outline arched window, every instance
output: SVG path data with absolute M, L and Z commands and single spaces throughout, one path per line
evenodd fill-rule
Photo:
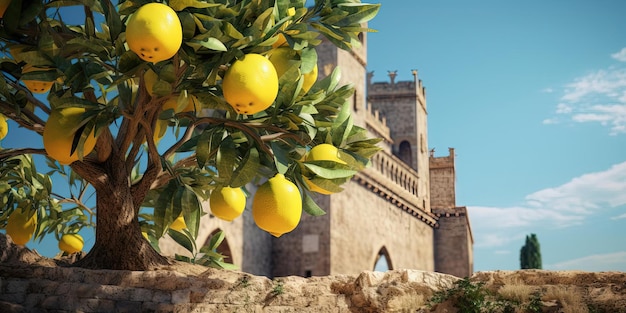
M 224 262 L 231 263 L 235 264 L 233 258 L 232 260 L 232 255 L 228 242 L 227 238 L 224 238 L 224 239 L 221 244 L 217 247 L 216 252 L 219 253 L 224 256 Z M 222 230 L 218 228 L 213 231 L 206 240 L 205 245 L 209 245 L 211 238 L 216 234 Z
M 392 263 L 388 252 L 386 248 L 382 247 L 379 252 L 376 258 L 376 260 L 374 266 L 374 271 L 384 272 L 393 269 Z
M 411 167 L 413 167 L 411 146 L 409 142 L 405 140 L 400 143 L 398 151 L 398 157 L 405 163 Z

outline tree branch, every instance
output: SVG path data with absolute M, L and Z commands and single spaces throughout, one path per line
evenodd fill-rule
M 104 187 L 108 182 L 108 178 L 106 172 L 102 167 L 95 163 L 88 160 L 81 161 L 76 161 L 70 164 L 70 167 L 84 179 L 91 184 L 97 189 Z

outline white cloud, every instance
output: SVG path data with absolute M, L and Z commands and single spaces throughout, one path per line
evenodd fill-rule
M 591 255 L 544 266 L 544 269 L 551 270 L 577 270 L 594 272 L 605 271 L 626 271 L 626 250 L 613 253 Z
M 542 91 L 541 89 L 541 92 L 546 93 L 550 93 L 554 92 L 554 89 L 553 88 L 547 87 L 548 88 L 544 88 Z
M 611 54 L 611 57 L 617 60 L 622 62 L 626 62 L 626 46 L 624 49 L 623 47 L 620 51 L 613 54 Z
M 626 67 L 620 63 L 605 69 L 600 69 L 583 76 L 574 79 L 564 86 L 563 93 L 560 100 L 555 109 L 555 114 L 567 117 L 576 123 L 596 123 L 609 128 L 611 135 L 626 134 Z M 626 47 L 620 51 L 611 55 L 614 59 L 626 62 Z M 554 118 L 544 119 L 543 124 L 557 124 L 549 122 L 556 121 Z
M 617 216 L 611 217 L 611 220 L 615 220 L 626 219 L 626 213 L 622 214 Z
M 544 119 L 542 122 L 542 124 L 550 125 L 553 124 L 558 124 L 559 122 L 559 120 L 555 118 L 547 118 L 549 119 Z
M 503 247 L 512 242 L 521 242 L 526 234 L 540 228 L 558 228 L 569 227 L 582 224 L 587 217 L 599 211 L 626 206 L 626 161 L 615 165 L 604 171 L 586 174 L 577 177 L 562 185 L 537 191 L 526 196 L 523 205 L 506 207 L 468 206 L 471 223 L 476 247 Z M 622 217 L 626 219 L 626 214 Z

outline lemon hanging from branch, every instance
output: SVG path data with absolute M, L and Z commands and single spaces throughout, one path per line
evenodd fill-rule
M 182 43 L 182 28 L 180 20 L 174 10 L 165 4 L 159 3 L 148 3 L 139 8 L 130 18 L 126 27 L 126 38 L 129 48 L 145 61 L 156 63 L 173 57 L 178 51 Z
M 253 199 L 252 210 L 254 220 L 258 227 L 268 232 L 274 236 L 278 237 L 295 229 L 299 223 L 302 212 L 302 199 L 299 190 L 296 185 L 286 179 L 284 174 L 277 174 L 259 187 Z
M 222 87 L 225 100 L 240 114 L 254 114 L 262 111 L 271 106 L 278 94 L 278 76 L 273 64 L 264 56 L 257 54 L 247 54 L 241 59 L 234 62 L 225 73 Z

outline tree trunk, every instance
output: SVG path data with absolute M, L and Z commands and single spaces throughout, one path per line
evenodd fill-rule
M 130 179 L 121 164 L 114 165 L 110 158 L 103 164 L 107 174 L 103 184 L 95 184 L 96 192 L 97 217 L 96 230 L 96 238 L 94 246 L 84 258 L 75 263 L 75 266 L 96 269 L 134 270 L 139 271 L 155 269 L 170 264 L 168 260 L 157 252 L 142 235 L 138 217 L 139 208 L 135 206 L 130 185 Z

